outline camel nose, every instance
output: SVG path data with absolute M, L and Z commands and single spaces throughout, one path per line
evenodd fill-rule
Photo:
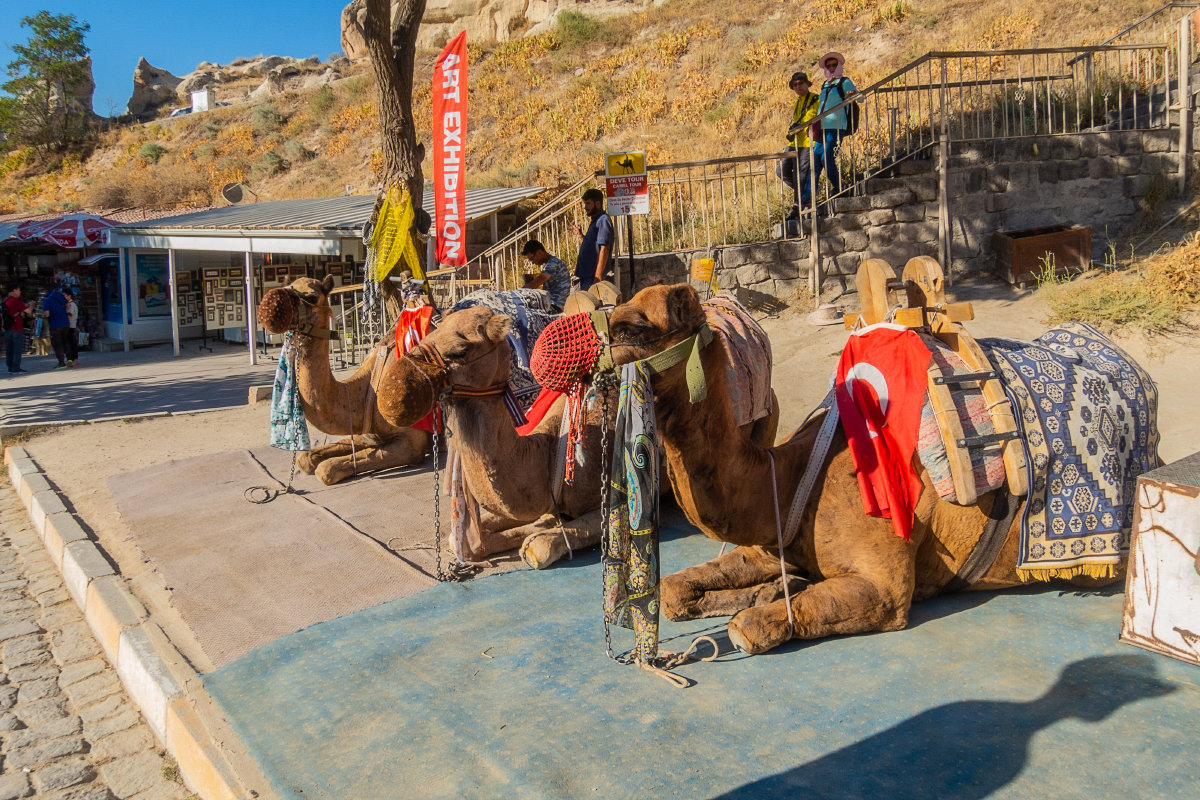
M 377 396 L 377 409 L 388 423 L 397 427 L 409 427 L 423 418 L 434 408 L 434 390 L 430 379 L 407 358 L 400 358 L 387 365 L 380 380 Z

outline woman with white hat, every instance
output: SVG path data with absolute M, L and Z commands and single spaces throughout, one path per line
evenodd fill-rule
M 814 126 L 815 156 L 817 179 L 825 169 L 830 186 L 830 195 L 840 192 L 840 176 L 836 160 L 837 152 L 842 140 L 852 132 L 849 115 L 846 108 L 831 114 L 823 113 L 843 103 L 848 97 L 856 93 L 857 89 L 851 80 L 843 74 L 845 59 L 840 52 L 829 52 L 819 61 L 826 78 L 820 90 L 818 119 Z

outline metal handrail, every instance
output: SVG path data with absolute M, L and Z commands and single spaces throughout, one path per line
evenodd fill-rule
M 1138 28 L 1146 25 L 1160 15 L 1179 9 L 1186 9 L 1193 11 L 1200 7 L 1200 3 L 1183 3 L 1177 2 L 1166 4 L 1130 24 L 1099 44 L 1099 46 L 1110 45 L 1129 34 Z M 1069 66 L 1087 57 L 1086 53 L 1068 62 Z M 1178 20 L 1173 18 L 1167 27 L 1173 27 Z

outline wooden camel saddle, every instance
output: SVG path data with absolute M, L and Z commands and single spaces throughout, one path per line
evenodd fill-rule
M 969 302 L 948 303 L 945 297 L 943 268 L 934 258 L 921 256 L 908 261 L 899 280 L 890 264 L 880 259 L 868 259 L 861 264 L 856 275 L 856 285 L 861 303 L 862 313 L 845 315 L 847 329 L 888 321 L 921 331 L 945 344 L 967 368 L 965 372 L 948 373 L 931 361 L 928 379 L 928 393 L 944 445 L 957 502 L 966 505 L 974 503 L 980 493 L 972 463 L 972 450 L 1000 445 L 1008 490 L 1015 497 L 1025 496 L 1028 491 L 1025 458 L 1012 408 L 997 371 L 976 341 L 960 323 L 974 319 L 974 310 Z M 985 400 L 994 432 L 986 435 L 969 435 L 963 430 L 961 409 L 955 407 L 963 396 L 950 388 L 977 387 Z

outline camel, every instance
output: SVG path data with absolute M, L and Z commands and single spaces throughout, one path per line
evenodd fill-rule
M 805 574 L 811 581 L 790 597 L 795 627 L 790 624 L 785 600 L 768 587 L 780 584 L 780 563 L 770 461 L 773 457 L 780 514 L 786 514 L 815 443 L 820 416 L 810 420 L 785 441 L 771 449 L 757 445 L 738 430 L 731 415 L 726 384 L 726 355 L 722 348 L 708 346 L 701 357 L 709 392 L 702 402 L 691 404 L 682 364 L 653 378 L 655 410 L 676 498 L 689 520 L 708 536 L 737 547 L 708 562 L 665 577 L 661 584 L 661 609 L 671 620 L 733 615 L 727 626 L 731 642 L 746 653 L 764 653 L 790 640 L 906 628 L 911 602 L 931 598 L 947 588 L 967 559 L 984 528 L 997 493 L 983 494 L 973 506 L 960 506 L 940 499 L 917 462 L 924 485 L 909 542 L 894 534 L 891 520 L 868 516 L 864 511 L 852 457 L 840 425 L 796 536 L 783 553 L 789 572 Z M 695 290 L 687 285 L 647 287 L 611 313 L 609 325 L 615 361 L 624 363 L 647 358 L 687 338 L 706 320 Z M 1019 585 L 1016 566 L 1020 516 L 1018 512 L 995 563 L 970 589 L 995 589 Z M 1111 580 L 1075 578 L 1075 585 L 1094 586 Z
M 571 551 L 598 543 L 601 532 L 599 475 L 600 447 L 600 403 L 584 408 L 583 433 L 584 463 L 577 467 L 572 485 L 563 485 L 557 503 L 551 488 L 566 397 L 560 397 L 530 435 L 519 436 L 501 395 L 457 397 L 452 393 L 442 398 L 446 427 L 461 458 L 465 482 L 477 506 L 483 551 L 472 555 L 483 558 L 518 548 L 522 559 L 537 570 L 548 567 Z M 416 350 L 384 367 L 377 403 L 379 414 L 396 427 L 409 425 L 429 413 L 440 395 L 452 388 L 482 388 L 503 384 L 509 377 L 512 350 L 507 337 L 512 320 L 481 305 L 446 314 L 441 325 L 427 336 Z M 445 360 L 444 370 L 435 365 L 438 358 Z M 559 515 L 568 519 L 559 529 Z
M 348 437 L 303 453 L 297 458 L 297 467 L 309 474 L 315 474 L 325 485 L 332 485 L 354 475 L 421 463 L 430 448 L 430 434 L 421 430 L 391 424 L 377 410 L 375 400 L 381 378 L 387 366 L 396 360 L 394 348 L 386 341 L 370 353 L 358 370 L 344 382 L 334 377 L 329 360 L 329 329 L 332 313 L 328 298 L 334 284 L 330 277 L 323 282 L 301 277 L 287 287 L 272 289 L 265 294 L 258 308 L 258 321 L 271 333 L 293 332 L 293 343 L 297 350 L 296 369 L 301 401 L 307 422 L 324 433 Z
M 530 435 L 518 436 L 500 397 L 449 397 L 443 401 L 447 423 L 463 461 L 465 480 L 480 509 L 479 522 L 487 555 L 517 548 L 523 561 L 538 570 L 549 566 L 572 550 L 598 543 L 602 532 L 600 511 L 600 403 L 586 409 L 583 425 L 584 463 L 577 468 L 573 485 L 564 485 L 557 505 L 550 489 L 559 442 L 558 437 L 566 400 L 560 397 Z M 510 368 L 509 319 L 481 306 L 448 313 L 440 327 L 428 335 L 418 350 L 387 366 L 377 402 L 381 413 L 395 425 L 409 424 L 430 411 L 437 396 L 453 387 L 488 387 L 506 380 Z M 778 404 L 772 393 L 772 413 L 745 426 L 746 435 L 765 443 L 773 442 L 778 423 Z M 607 412 L 610 431 L 616 416 L 615 388 Z M 432 352 L 446 362 L 444 371 L 436 367 Z M 560 515 L 570 520 L 559 525 Z

